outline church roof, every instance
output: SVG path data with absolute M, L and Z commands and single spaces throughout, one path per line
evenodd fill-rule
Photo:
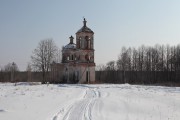
M 83 20 L 84 25 L 81 29 L 77 31 L 77 33 L 84 32 L 94 33 L 91 29 L 86 26 L 86 22 L 87 22 L 84 17 L 84 22 Z
M 68 49 L 76 49 L 76 44 L 72 43 L 73 44 L 70 43 L 68 44 L 63 48 Z

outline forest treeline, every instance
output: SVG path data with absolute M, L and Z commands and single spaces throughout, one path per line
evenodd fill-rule
M 96 69 L 96 79 L 101 82 L 116 83 L 137 83 L 141 84 L 144 83 L 148 83 L 155 84 L 153 83 L 173 82 L 180 82 L 180 45 L 175 46 L 165 45 L 167 46 L 161 45 L 155 45 L 154 47 L 146 46 L 142 45 L 142 46 L 138 48 L 134 48 L 130 47 L 129 48 L 123 47 L 122 48 L 119 55 L 117 60 L 115 62 L 114 60 L 110 61 L 105 65 L 98 65 Z
M 130 48 L 122 47 L 122 48 L 119 55 L 118 54 L 118 58 L 115 62 L 115 60 L 110 61 L 105 65 L 97 65 L 96 68 L 96 82 L 99 83 L 119 83 L 142 84 L 159 84 L 172 83 L 179 84 L 180 86 L 180 45 L 175 46 L 165 45 L 167 46 L 161 45 L 156 45 L 152 47 L 143 45 L 138 48 L 128 47 Z M 4 82 L 35 81 L 39 81 L 37 82 L 43 81 L 42 71 L 34 71 L 32 70 L 30 65 L 28 63 L 27 70 L 23 72 L 19 71 L 17 64 L 13 62 L 6 65 L 0 70 L 0 82 Z M 46 72 L 47 80 L 48 81 L 51 77 L 50 78 L 48 72 L 50 71 Z

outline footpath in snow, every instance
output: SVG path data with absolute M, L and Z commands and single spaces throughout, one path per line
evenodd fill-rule
M 39 85 L 19 84 L 16 86 L 10 83 L 0 83 L 0 120 L 119 120 L 117 119 L 126 120 L 179 120 L 180 116 L 180 87 L 170 87 L 150 86 L 128 85 L 130 84 L 116 85 L 112 84 L 98 85 L 81 85 L 77 84 L 71 85 L 62 84 L 58 85 Z

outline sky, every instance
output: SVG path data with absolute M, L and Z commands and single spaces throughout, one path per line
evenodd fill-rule
M 0 0 L 0 68 L 9 63 L 15 62 L 21 71 L 26 70 L 27 64 L 31 62 L 30 55 L 31 57 L 33 51 L 41 40 L 52 38 L 58 47 L 61 47 L 69 43 L 69 38 L 72 34 L 75 38 L 75 34 L 83 25 L 83 17 L 85 17 L 87 21 L 87 26 L 93 30 L 94 32 L 95 59 L 96 65 L 101 64 L 105 64 L 111 60 L 117 60 L 118 56 L 122 47 L 137 47 L 142 45 L 149 46 L 153 46 L 157 44 L 164 45 L 176 45 L 180 43 L 180 0 L 104 0 L 42 0 Z

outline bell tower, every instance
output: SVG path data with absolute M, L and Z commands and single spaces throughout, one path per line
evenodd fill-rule
M 94 33 L 91 29 L 87 27 L 87 22 L 85 18 L 84 17 L 83 23 L 83 27 L 81 29 L 76 32 L 76 42 L 77 54 L 76 54 L 78 57 L 78 63 L 80 67 L 81 65 L 81 73 L 82 77 L 81 81 L 88 82 L 88 83 L 91 82 L 95 81 L 95 70 L 94 53 Z
M 76 43 L 77 49 L 78 49 L 84 54 L 81 54 L 81 59 L 79 59 L 83 62 L 95 63 L 94 62 L 94 33 L 91 29 L 87 27 L 86 23 L 87 23 L 86 19 L 84 17 L 83 26 L 80 30 L 77 31 L 76 36 Z

